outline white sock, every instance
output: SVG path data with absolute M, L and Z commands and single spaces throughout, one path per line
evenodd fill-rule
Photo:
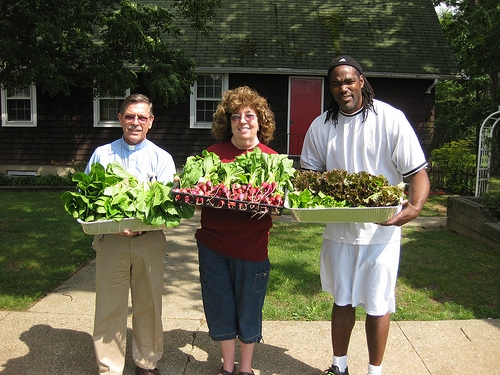
M 370 364 L 368 364 L 368 374 L 366 375 L 382 375 L 382 365 L 378 366 L 374 366 Z
M 344 372 L 347 366 L 347 355 L 339 357 L 337 356 L 333 356 L 333 362 L 332 364 L 338 367 L 341 372 Z

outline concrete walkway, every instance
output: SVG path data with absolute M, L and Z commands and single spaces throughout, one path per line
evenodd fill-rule
M 5 375 L 91 375 L 97 373 L 91 335 L 94 309 L 94 282 L 95 262 L 92 261 L 59 287 L 25 312 L 0 312 L 0 374 Z M 193 234 L 199 224 L 199 215 L 183 223 L 167 233 L 168 245 L 165 261 L 165 278 L 163 302 L 163 317 L 165 344 L 163 357 L 158 366 L 163 375 L 213 375 L 220 367 L 220 354 L 218 344 L 210 340 L 203 312 L 198 278 L 197 249 Z M 467 320 L 469 321 L 392 322 L 384 364 L 384 375 L 403 375 L 500 374 L 500 320 Z M 257 375 L 320 375 L 331 363 L 330 322 L 265 321 L 264 326 L 264 343 L 256 346 L 253 366 Z M 366 375 L 367 357 L 363 323 L 356 322 L 349 354 L 350 375 Z M 443 219 L 429 219 L 413 222 L 422 229 L 445 225 Z M 134 364 L 128 351 L 124 375 L 134 375 Z

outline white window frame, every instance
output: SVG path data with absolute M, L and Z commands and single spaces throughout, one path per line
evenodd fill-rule
M 93 101 L 93 127 L 120 127 L 120 124 L 118 118 L 114 120 L 101 120 L 100 115 L 101 100 L 122 100 L 126 98 L 130 93 L 130 89 L 126 89 L 123 96 L 105 96 L 95 97 Z
M 2 127 L 37 127 L 37 108 L 36 91 L 36 87 L 33 83 L 29 87 L 30 98 L 22 97 L 16 98 L 18 99 L 30 99 L 30 120 L 9 120 L 8 115 L 8 100 L 15 99 L 15 97 L 9 97 L 6 89 L 2 87 L 1 92 L 2 123 Z
M 196 121 L 197 100 L 209 101 L 213 101 L 217 103 L 221 101 L 222 97 L 206 98 L 202 98 L 198 99 L 197 94 L 197 88 L 198 82 L 197 80 L 191 88 L 190 101 L 190 128 L 199 129 L 204 129 L 211 128 L 212 121 Z M 221 95 L 228 90 L 229 84 L 229 75 L 224 73 L 204 72 L 198 72 L 197 76 L 216 75 L 221 76 L 222 80 Z

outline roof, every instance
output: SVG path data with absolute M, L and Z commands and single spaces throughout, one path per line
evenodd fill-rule
M 336 0 L 256 0 L 250 1 L 222 0 L 222 6 L 211 23 L 212 29 L 208 36 L 186 29 L 178 45 L 197 62 L 198 70 L 219 70 L 227 72 L 250 72 L 304 74 L 324 74 L 333 57 L 339 54 L 348 54 L 360 62 L 367 76 L 414 78 L 434 78 L 443 79 L 456 77 L 457 69 L 431 0 L 388 1 L 376 0 L 359 0 L 355 2 Z

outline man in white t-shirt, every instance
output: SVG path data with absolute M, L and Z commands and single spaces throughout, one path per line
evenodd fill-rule
M 321 257 L 321 276 L 322 288 L 333 295 L 332 328 L 333 364 L 324 373 L 330 375 L 348 374 L 347 353 L 351 334 L 355 321 L 355 307 L 362 306 L 367 313 L 365 326 L 369 356 L 368 375 L 380 375 L 390 324 L 390 313 L 396 312 L 394 292 L 399 264 L 401 226 L 417 217 L 422 209 L 429 192 L 429 179 L 425 169 L 427 163 L 418 139 L 411 125 L 401 111 L 383 102 L 374 99 L 373 90 L 366 78 L 359 63 L 350 56 L 340 56 L 333 59 L 328 71 L 328 81 L 333 100 L 330 108 L 313 121 L 306 135 L 301 156 L 301 168 L 323 172 L 335 169 L 342 169 L 352 173 L 363 171 L 376 175 L 384 175 L 392 186 L 406 179 L 409 183 L 409 197 L 402 204 L 402 210 L 393 218 L 384 223 L 329 223 L 324 230 Z

